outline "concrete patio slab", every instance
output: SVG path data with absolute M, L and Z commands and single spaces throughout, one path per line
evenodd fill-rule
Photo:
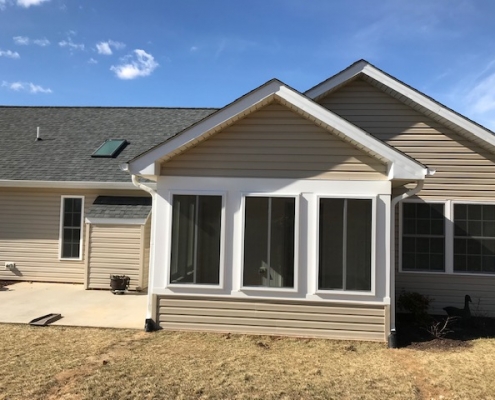
M 76 284 L 42 283 L 19 282 L 0 289 L 0 323 L 28 323 L 33 319 L 51 313 L 57 313 L 62 314 L 62 318 L 50 325 L 79 326 L 94 327 L 144 329 L 147 305 L 147 297 L 145 293 L 129 292 L 123 295 L 113 295 L 111 291 L 95 290 L 84 290 L 82 285 Z

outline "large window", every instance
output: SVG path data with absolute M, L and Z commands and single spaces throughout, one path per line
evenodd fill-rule
M 371 291 L 372 228 L 372 199 L 349 199 L 321 198 L 319 204 L 319 257 L 318 290 L 338 290 Z
M 258 286 L 284 288 L 294 288 L 294 259 L 295 251 L 294 247 L 295 227 L 295 198 L 289 197 L 245 197 L 244 261 L 243 266 L 243 286 Z
M 467 204 L 454 204 L 454 272 L 483 273 L 495 273 L 495 205 Z
M 444 203 L 403 203 L 403 204 L 403 215 L 402 226 L 403 230 L 402 243 L 402 269 L 412 271 L 445 271 L 445 228 Z
M 172 210 L 172 240 L 170 276 L 170 283 L 183 284 L 219 284 L 220 268 L 220 256 L 222 213 L 222 196 L 214 195 L 174 195 Z
M 81 237 L 83 208 L 83 197 L 62 197 L 61 224 L 61 238 L 60 255 L 62 259 L 81 259 L 81 252 L 82 242 Z

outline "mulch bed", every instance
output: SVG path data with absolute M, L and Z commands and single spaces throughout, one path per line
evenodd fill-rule
M 409 314 L 398 314 L 396 319 L 397 331 L 397 342 L 399 347 L 404 348 L 410 348 L 422 350 L 449 350 L 461 348 L 470 347 L 471 345 L 470 341 L 481 338 L 495 338 L 495 318 L 477 317 L 473 317 L 465 321 L 458 320 L 450 323 L 448 327 L 450 332 L 439 338 L 434 336 L 428 332 L 428 326 L 420 326 L 416 325 Z M 432 317 L 432 323 L 436 321 L 444 321 L 446 317 L 437 315 Z

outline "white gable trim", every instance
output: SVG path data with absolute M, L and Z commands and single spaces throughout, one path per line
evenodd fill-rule
M 463 130 L 467 131 L 491 146 L 495 146 L 495 135 L 487 129 L 454 112 L 448 108 L 403 83 L 387 74 L 365 61 L 361 60 L 334 76 L 305 92 L 307 96 L 314 100 L 324 97 L 329 92 L 353 79 L 358 75 L 362 74 L 386 86 L 415 103 L 421 107 Z
M 429 173 L 425 166 L 407 156 L 370 135 L 366 132 L 280 82 L 281 81 L 274 80 L 269 82 L 196 124 L 175 137 L 143 154 L 130 162 L 128 168 L 131 174 L 142 175 L 159 175 L 158 164 L 169 159 L 195 145 L 247 115 L 277 99 L 292 110 L 319 125 L 375 158 L 388 165 L 388 179 L 410 179 L 414 180 L 423 179 Z

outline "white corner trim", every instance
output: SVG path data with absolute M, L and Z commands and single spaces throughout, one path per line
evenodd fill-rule
M 110 225 L 108 224 L 115 225 L 145 225 L 147 218 L 105 218 L 85 217 L 85 224 L 103 224 Z
M 130 190 L 140 190 L 133 185 L 131 181 L 127 182 L 104 182 L 82 181 L 46 181 L 24 180 L 0 180 L 0 187 L 30 188 L 54 188 L 67 189 L 113 189 L 117 190 L 121 189 Z M 156 191 L 156 183 L 147 183 L 145 184 Z

